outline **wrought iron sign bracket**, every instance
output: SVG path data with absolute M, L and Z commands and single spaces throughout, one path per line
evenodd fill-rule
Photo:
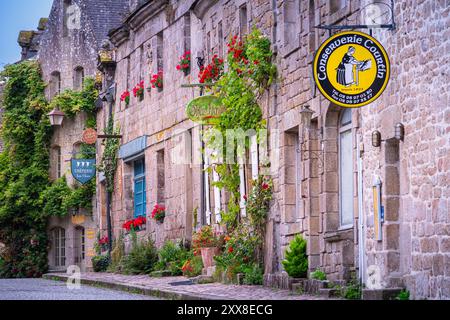
M 373 24 L 364 24 L 342 25 L 318 25 L 313 28 L 329 30 L 330 36 L 333 30 L 342 30 L 365 29 L 369 29 L 371 35 L 372 33 L 372 29 L 378 29 L 378 28 L 390 30 L 391 31 L 396 29 L 396 26 L 394 14 L 394 0 L 390 0 L 390 4 L 380 1 L 376 1 L 363 7 L 360 11 L 361 13 L 365 9 L 370 6 L 378 6 L 378 5 L 387 7 L 390 12 L 391 19 L 389 23 L 383 23 L 377 24 L 375 19 L 379 18 L 383 15 L 371 17 Z

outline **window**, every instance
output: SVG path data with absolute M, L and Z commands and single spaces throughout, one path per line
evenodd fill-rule
M 61 92 L 61 79 L 60 72 L 56 71 L 55 71 L 51 74 L 50 85 L 50 94 L 51 98 L 52 98 L 57 95 Z
M 187 14 L 185 14 L 183 19 L 184 25 L 183 29 L 184 37 L 184 52 L 182 53 L 186 52 L 191 51 L 191 18 L 189 13 Z
M 314 5 L 314 0 L 310 0 L 309 3 L 309 49 L 310 53 L 314 52 L 316 48 L 315 27 L 315 15 L 316 13 Z
M 333 14 L 345 7 L 345 0 L 330 0 L 330 14 Z
M 224 43 L 223 30 L 223 26 L 221 21 L 219 21 L 218 26 L 218 37 L 219 51 L 218 55 L 221 57 L 227 56 L 226 55 L 224 52 Z
M 284 40 L 284 46 L 287 47 L 288 51 L 298 48 L 300 41 L 299 42 L 300 24 L 301 19 L 300 16 L 300 9 L 299 0 L 285 0 L 283 4 L 283 12 L 284 32 L 283 36 Z
M 239 32 L 240 30 L 240 35 L 242 36 L 248 33 L 248 24 L 247 7 L 246 5 L 242 5 L 239 9 L 239 19 L 240 27 Z
M 134 217 L 145 216 L 146 214 L 146 193 L 145 170 L 145 159 L 141 159 L 134 162 Z
M 51 174 L 53 179 L 57 179 L 61 178 L 62 174 L 62 157 L 61 148 L 58 146 L 54 146 L 52 149 L 52 163 L 53 169 L 51 170 L 53 174 Z
M 79 67 L 81 66 L 74 68 L 73 86 L 75 90 L 80 90 L 83 88 L 84 78 L 84 71 L 83 67 Z
M 353 223 L 353 154 L 352 131 L 352 113 L 351 109 L 346 109 L 341 113 L 339 132 L 339 201 L 340 223 L 341 227 L 351 226 Z
M 63 23 L 63 37 L 67 37 L 69 33 L 69 13 L 69 9 L 72 4 L 72 1 L 70 0 L 64 0 L 63 10 L 64 10 L 63 14 L 64 18 Z
M 165 154 L 164 150 L 161 150 L 157 152 L 157 200 L 158 204 L 164 204 L 165 202 Z
M 85 229 L 82 227 L 76 227 L 75 230 L 75 263 L 78 264 L 82 263 L 85 259 Z
M 57 267 L 61 267 L 65 266 L 66 257 L 65 256 L 65 229 L 61 228 L 56 228 L 52 230 L 53 245 L 54 251 L 54 265 Z

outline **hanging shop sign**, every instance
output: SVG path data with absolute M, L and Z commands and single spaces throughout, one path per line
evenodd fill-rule
M 97 139 L 97 134 L 96 130 L 92 129 L 93 128 L 88 128 L 83 132 L 82 139 L 83 142 L 89 145 L 92 145 L 96 143 Z
M 340 106 L 354 108 L 366 105 L 376 100 L 382 93 L 386 87 L 389 80 L 390 72 L 390 66 L 389 59 L 384 48 L 376 39 L 362 32 L 350 31 L 346 31 L 335 35 L 326 40 L 319 48 L 315 57 L 313 66 L 315 82 L 322 94 L 330 101 Z
M 208 95 L 206 96 L 202 96 L 194 99 L 187 105 L 186 112 L 188 118 L 197 123 L 204 124 L 216 124 L 222 113 L 226 112 L 226 107 L 222 103 L 221 99 L 219 97 L 212 95 Z
M 96 160 L 94 159 L 71 159 L 71 169 L 73 177 L 82 184 L 85 184 L 95 177 L 96 173 Z

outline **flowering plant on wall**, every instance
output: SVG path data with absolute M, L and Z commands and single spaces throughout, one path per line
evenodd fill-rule
M 165 207 L 158 204 L 156 204 L 152 212 L 152 218 L 156 220 L 157 222 L 162 223 L 164 220 L 166 213 L 166 209 Z
M 145 216 L 141 216 L 134 219 L 126 221 L 123 225 L 122 227 L 128 232 L 129 232 L 132 230 L 137 231 L 135 230 L 140 230 L 140 228 L 146 224 L 146 218 Z
M 163 71 L 161 70 L 156 74 L 152 75 L 151 82 L 150 80 L 152 88 L 158 88 L 160 91 L 163 87 Z
M 182 71 L 186 74 L 188 73 L 190 69 L 191 53 L 190 51 L 186 51 L 180 58 L 179 64 L 176 66 L 177 70 L 181 70 Z
M 144 93 L 144 81 L 140 81 L 133 89 L 133 93 L 134 97 L 138 97 L 140 100 L 143 97 Z
M 199 78 L 199 82 L 202 83 L 211 83 L 219 79 L 221 76 L 223 72 L 224 66 L 224 60 L 220 58 L 216 55 L 214 55 L 212 59 L 212 62 L 205 67 L 201 67 L 200 69 Z
M 122 101 L 120 102 L 125 102 L 126 105 L 128 105 L 130 101 L 130 92 L 127 90 L 123 92 L 120 99 Z

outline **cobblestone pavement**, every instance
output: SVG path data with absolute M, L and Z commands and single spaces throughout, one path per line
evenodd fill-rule
M 122 290 L 135 291 L 141 290 L 141 292 L 146 294 L 175 299 L 202 299 L 225 300 L 312 300 L 323 299 L 323 297 L 308 295 L 298 295 L 286 290 L 282 290 L 264 287 L 263 286 L 229 285 L 218 283 L 207 284 L 173 285 L 171 283 L 189 280 L 184 277 L 174 277 L 152 278 L 146 275 L 132 275 L 134 276 L 105 273 L 82 273 L 82 283 L 107 286 L 108 287 Z M 46 274 L 45 278 L 64 280 L 67 276 L 64 274 Z
M 108 289 L 98 288 L 82 285 L 80 289 L 69 289 L 63 282 L 40 279 L 0 279 L 0 300 L 156 300 L 156 298 L 143 295 L 129 293 Z

